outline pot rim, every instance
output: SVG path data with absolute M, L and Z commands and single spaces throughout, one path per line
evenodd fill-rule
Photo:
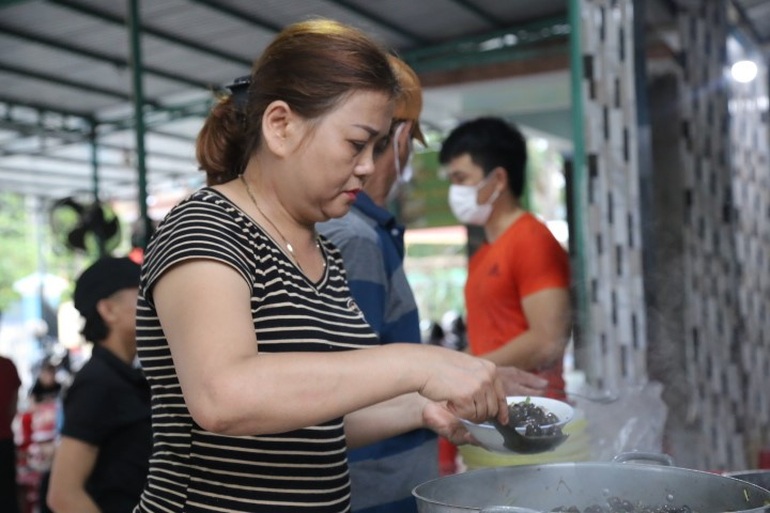
M 524 465 L 507 467 L 491 467 L 471 470 L 466 472 L 435 478 L 415 486 L 412 490 L 412 495 L 419 501 L 432 505 L 446 507 L 458 510 L 473 512 L 479 512 L 484 508 L 456 505 L 437 499 L 426 497 L 420 494 L 420 488 L 427 488 L 432 484 L 439 481 L 443 482 L 457 480 L 468 474 L 497 473 L 508 469 L 520 472 L 529 470 L 535 472 L 541 469 L 592 468 L 606 469 L 634 467 L 652 471 L 656 469 L 664 471 L 672 471 L 678 474 L 707 476 L 711 479 L 715 478 L 741 482 L 742 485 L 761 493 L 768 494 L 770 491 L 756 484 L 723 474 L 694 469 L 673 466 L 628 462 L 620 462 L 612 461 L 608 462 L 591 461 L 587 462 L 568 462 Z M 742 510 L 736 510 L 736 513 L 770 513 L 770 505 L 766 505 Z
M 766 474 L 770 474 L 770 469 L 748 469 L 744 470 L 732 471 L 727 472 L 723 472 L 722 475 L 726 476 L 743 475 Z

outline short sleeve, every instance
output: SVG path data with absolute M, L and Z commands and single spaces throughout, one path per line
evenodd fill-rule
M 225 198 L 210 189 L 203 189 L 192 195 L 172 209 L 158 228 L 147 250 L 141 280 L 141 286 L 148 302 L 152 303 L 152 288 L 159 278 L 173 266 L 187 260 L 198 259 L 207 259 L 219 261 L 233 268 L 251 285 L 249 261 L 253 261 L 246 252 L 250 245 L 248 229 L 244 225 L 244 214 Z
M 531 227 L 525 239 L 526 251 L 520 251 L 521 262 L 518 283 L 521 296 L 525 297 L 548 288 L 568 288 L 570 284 L 570 271 L 568 254 L 546 227 L 536 220 L 538 224 Z
M 110 426 L 112 422 L 112 415 L 110 415 L 111 404 L 114 400 L 111 396 L 113 391 L 102 382 L 82 376 L 80 380 L 75 381 L 68 391 L 64 400 L 64 423 L 60 434 L 94 445 L 100 445 L 110 432 Z

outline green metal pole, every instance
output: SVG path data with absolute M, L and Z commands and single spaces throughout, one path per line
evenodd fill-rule
M 590 336 L 590 324 L 586 258 L 586 235 L 585 194 L 587 190 L 586 181 L 586 163 L 584 129 L 583 78 L 584 71 L 581 38 L 581 0 L 569 0 L 568 13 L 570 28 L 570 48 L 571 108 L 573 131 L 573 220 L 574 233 L 569 234 L 574 241 L 576 268 L 573 269 L 577 307 L 576 318 L 577 319 L 575 349 L 587 344 L 586 336 Z M 577 359 L 580 351 L 576 351 L 576 364 L 581 364 Z
M 131 54 L 131 68 L 133 84 L 133 97 L 135 124 L 136 148 L 136 162 L 138 177 L 138 200 L 140 211 L 140 225 L 143 229 L 141 233 L 141 246 L 146 247 L 151 230 L 151 223 L 148 212 L 147 203 L 147 173 L 145 159 L 145 128 L 143 107 L 144 103 L 144 96 L 142 79 L 143 73 L 141 50 L 141 26 L 139 0 L 129 0 L 129 10 L 127 18 L 129 31 Z
M 89 138 L 91 153 L 92 185 L 93 200 L 94 208 L 100 208 L 99 204 L 100 200 L 99 167 L 98 158 L 98 149 L 96 129 L 96 121 L 92 119 L 90 123 Z M 102 233 L 96 233 L 97 248 L 98 252 L 98 257 L 103 257 L 106 253 L 105 241 Z

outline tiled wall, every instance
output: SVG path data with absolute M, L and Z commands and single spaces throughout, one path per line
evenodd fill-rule
M 725 2 L 705 2 L 690 10 L 681 10 L 678 15 L 682 70 L 678 97 L 682 122 L 680 147 L 684 178 L 683 272 L 684 310 L 684 361 L 690 392 L 690 404 L 686 422 L 699 433 L 689 449 L 695 457 L 692 466 L 709 470 L 734 470 L 754 467 L 758 450 L 769 443 L 770 415 L 770 361 L 767 337 L 770 332 L 770 319 L 765 311 L 770 302 L 770 222 L 767 108 L 767 69 L 761 65 L 757 79 L 749 84 L 738 84 L 728 77 L 729 64 L 741 53 L 740 46 L 733 45 L 732 55 L 728 55 L 728 23 Z
M 740 374 L 737 378 L 738 385 L 733 392 L 743 405 L 741 428 L 748 452 L 748 466 L 756 467 L 755 455 L 762 446 L 770 446 L 770 314 L 768 310 L 770 306 L 770 163 L 768 159 L 768 144 L 770 140 L 768 129 L 768 72 L 766 64 L 760 62 L 756 79 L 746 84 L 731 81 L 729 108 L 730 116 L 731 168 L 732 172 L 733 238 L 738 264 L 738 294 L 737 298 L 738 338 L 733 344 L 733 350 L 738 352 Z M 737 46 L 727 53 L 731 62 L 758 54 L 748 43 L 748 48 Z
M 727 30 L 725 5 L 721 2 L 706 2 L 700 9 L 680 12 L 678 23 L 683 50 L 682 55 L 683 72 L 679 97 L 682 120 L 682 162 L 684 169 L 684 261 L 685 323 L 686 370 L 691 389 L 692 421 L 701 426 L 701 444 L 712 447 L 712 451 L 704 451 L 704 447 L 697 447 L 698 467 L 717 469 L 724 465 L 741 465 L 742 461 L 732 462 L 731 454 L 741 455 L 743 442 L 735 431 L 734 420 L 741 415 L 740 399 L 735 392 L 728 396 L 724 391 L 729 387 L 736 390 L 737 362 L 732 346 L 738 332 L 738 320 L 735 315 L 737 268 L 735 248 L 732 243 L 732 201 L 730 169 L 728 156 L 730 151 L 727 84 L 725 75 Z
M 633 50 L 633 10 L 631 1 L 595 0 L 581 0 L 581 45 L 584 75 L 582 85 L 586 171 L 585 190 L 581 191 L 586 219 L 584 252 L 586 265 L 585 274 L 589 308 L 587 324 L 582 334 L 582 354 L 580 361 L 588 382 L 600 388 L 617 388 L 627 384 L 633 385 L 646 382 L 646 322 L 644 307 L 640 202 Z
M 677 207 L 669 203 L 669 212 L 656 212 L 656 219 L 641 219 L 633 56 L 632 0 L 580 0 L 586 176 L 582 205 L 585 213 L 585 273 L 589 304 L 588 320 L 583 334 L 581 366 L 591 384 L 607 388 L 645 382 L 648 371 L 648 334 L 661 334 L 646 323 L 655 314 L 656 326 L 678 326 L 676 333 L 666 333 L 668 342 L 682 346 L 666 354 L 682 361 L 668 363 L 669 369 L 682 369 L 686 391 L 678 390 L 679 403 L 669 405 L 669 415 L 680 421 L 679 451 L 688 453 L 688 466 L 709 470 L 734 470 L 752 468 L 758 448 L 770 446 L 770 267 L 770 174 L 766 67 L 760 65 L 759 76 L 752 84 L 736 84 L 728 79 L 728 24 L 725 1 L 700 2 L 677 13 L 682 67 L 676 75 L 678 112 L 671 116 L 670 123 L 680 123 L 677 177 L 669 182 L 682 192 Z M 666 232 L 679 234 L 674 253 L 657 251 L 676 260 L 655 262 L 655 276 L 644 277 L 640 225 L 653 222 L 676 223 L 678 228 Z M 644 303 L 644 280 L 681 297 L 666 303 L 682 305 L 661 313 Z M 655 175 L 655 184 L 666 184 L 666 177 Z M 660 245 L 666 237 L 651 238 Z M 652 173 L 666 173 L 661 166 Z

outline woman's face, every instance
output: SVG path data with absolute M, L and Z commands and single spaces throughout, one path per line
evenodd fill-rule
M 389 145 L 388 136 L 393 106 L 389 97 L 381 92 L 361 91 L 355 92 L 313 126 L 308 126 L 307 138 L 297 151 L 300 172 L 296 190 L 305 196 L 308 208 L 313 208 L 306 214 L 314 221 L 321 221 L 346 214 L 361 190 L 365 181 L 374 171 L 374 162 Z

